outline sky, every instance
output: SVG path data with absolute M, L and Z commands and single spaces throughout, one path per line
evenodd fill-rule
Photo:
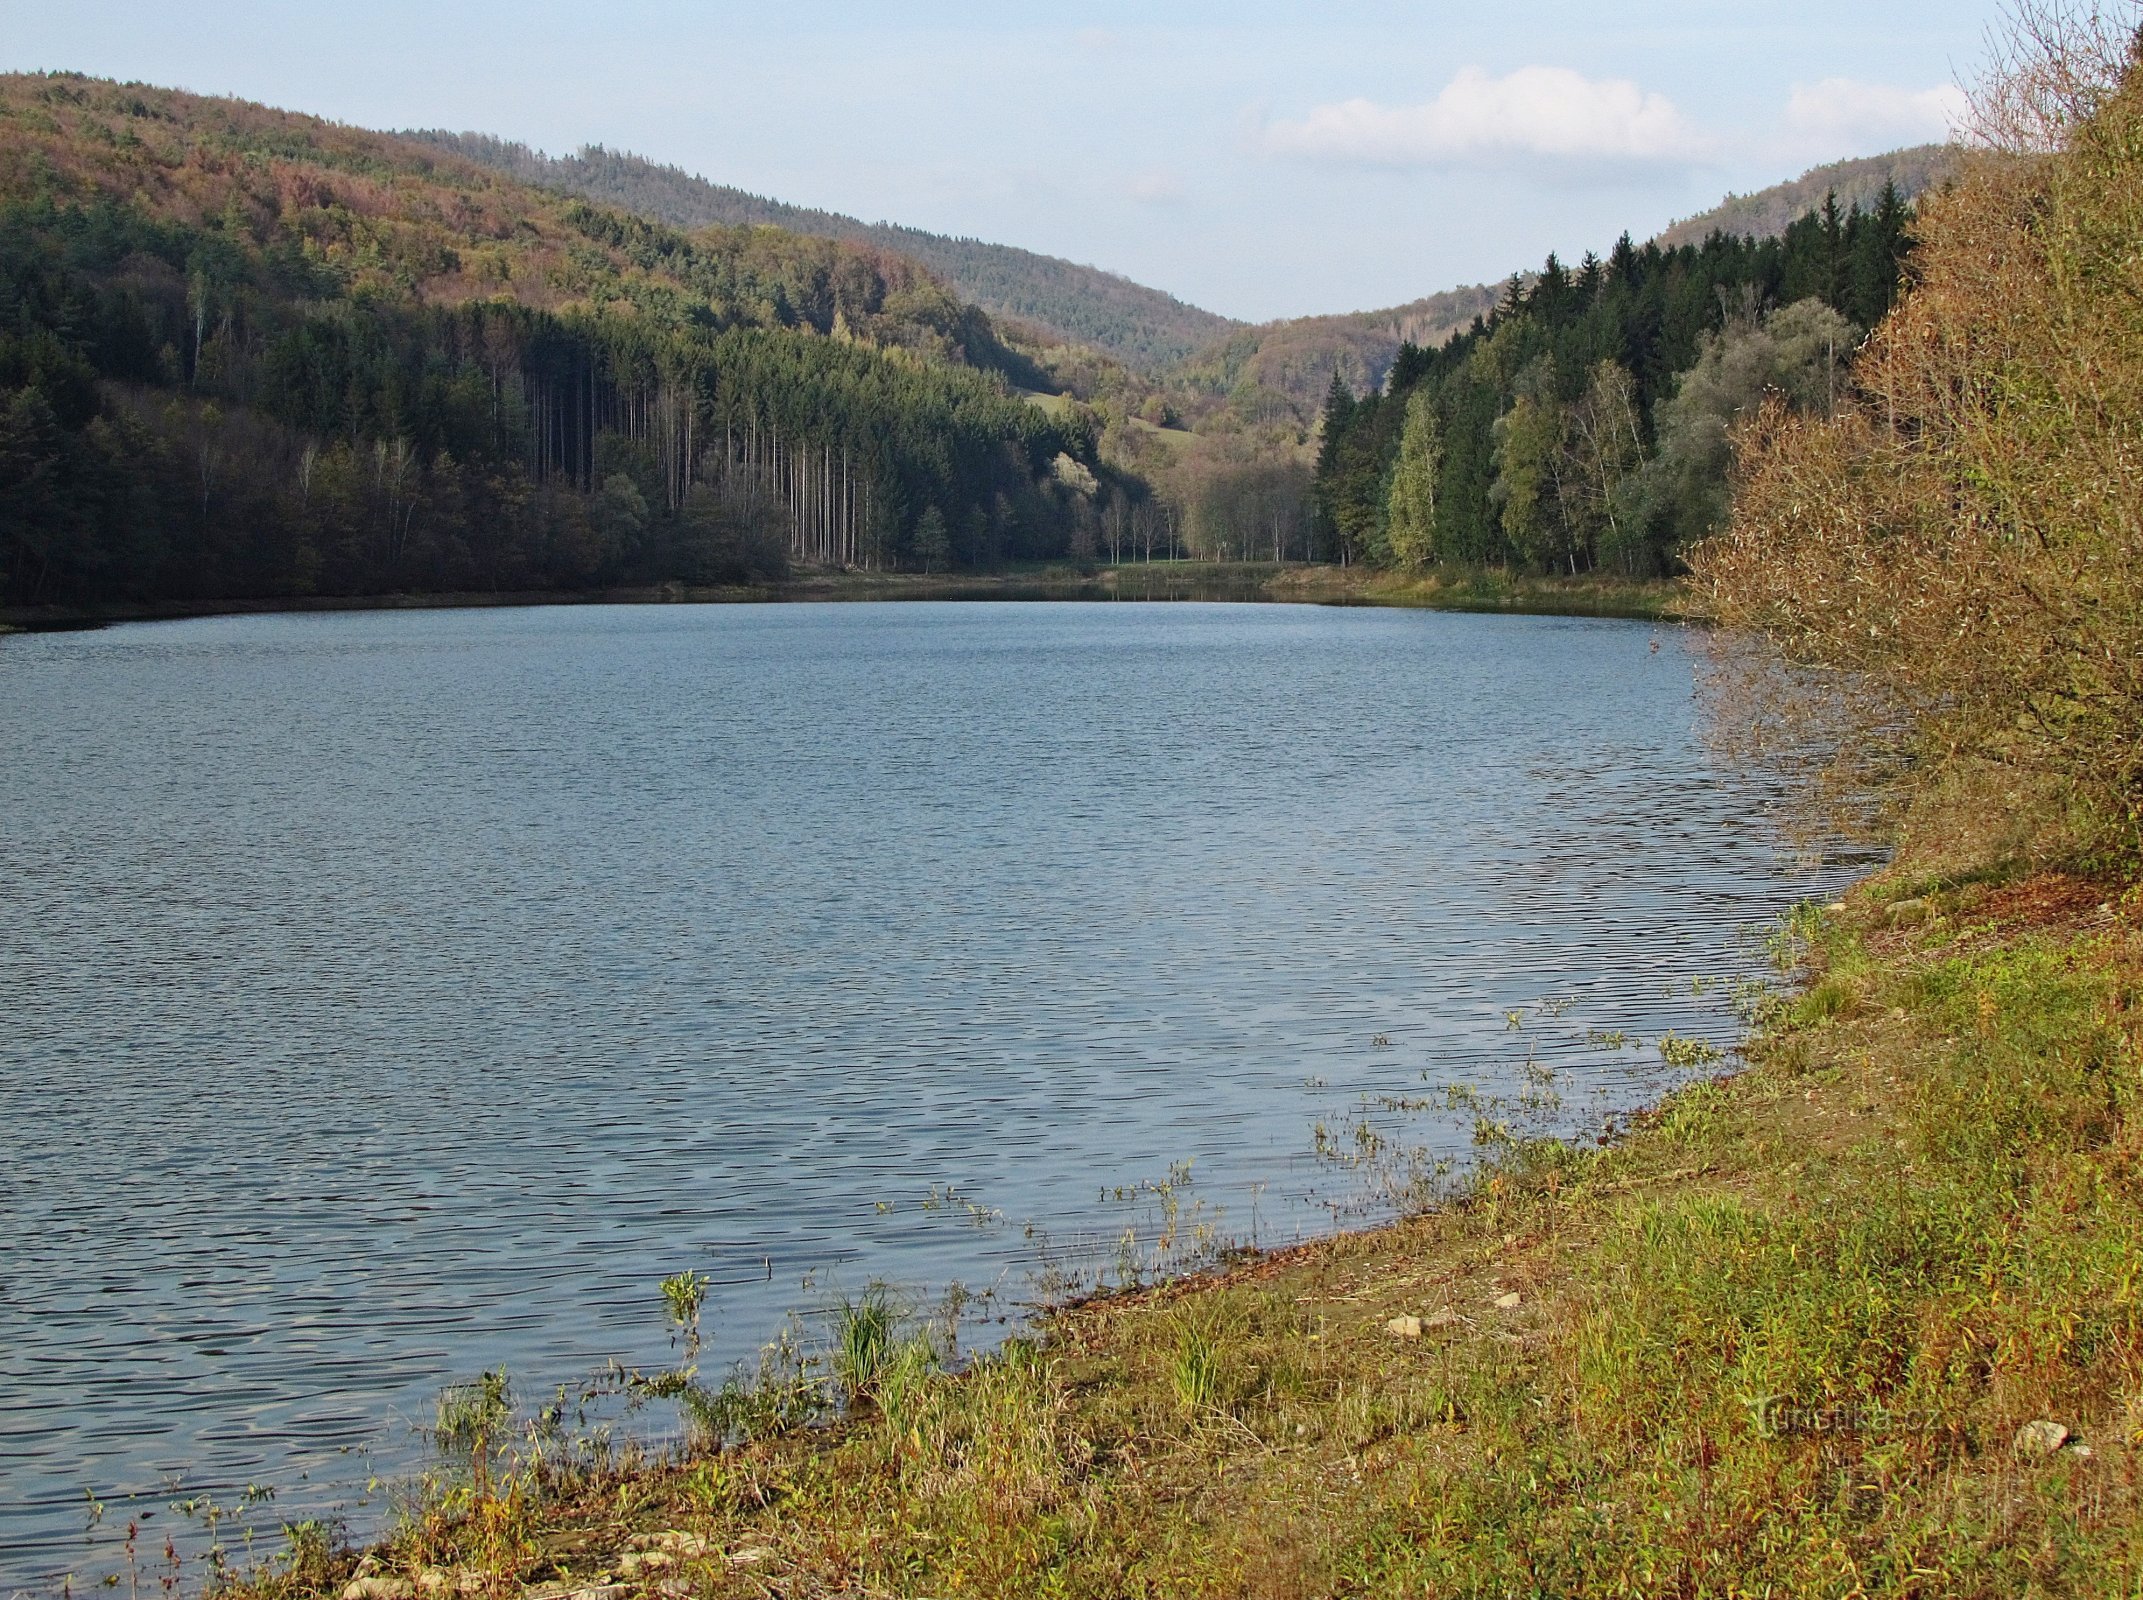
M 1551 249 L 1576 258 L 1827 161 L 1944 137 L 2003 11 L 2002 0 L 1475 0 L 1465 4 L 1348 0 L 1313 6 L 1257 0 L 1107 0 L 1039 5 L 1013 0 L 738 0 L 734 2 L 513 0 L 0 0 L 0 70 L 59 69 L 243 97 L 367 127 L 477 129 L 562 154 L 589 143 L 627 150 L 787 202 L 1010 244 L 1097 265 L 1245 321 L 1383 307 L 1538 264 Z

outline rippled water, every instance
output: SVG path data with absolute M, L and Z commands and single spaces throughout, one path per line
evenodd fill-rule
M 1349 1180 L 1310 1158 L 1310 1127 L 1372 1096 L 1449 1081 L 1508 1087 L 1531 1050 L 1556 1066 L 1573 1108 L 1642 1101 L 1673 1080 L 1655 1054 L 1587 1045 L 1588 1029 L 1731 1033 L 1718 997 L 1691 998 L 1690 980 L 1749 966 L 1734 937 L 1811 887 L 1772 853 L 1749 790 L 1709 767 L 1694 734 L 1689 640 L 1639 623 L 1272 606 L 904 605 L 497 610 L 200 620 L 0 643 L 0 1127 L 0 1586 L 109 1569 L 126 1507 L 275 1486 L 270 1522 L 339 1506 L 360 1531 L 378 1510 L 364 1478 L 409 1468 L 440 1384 L 504 1362 L 528 1392 L 666 1350 L 653 1283 L 686 1266 L 711 1274 L 714 1358 L 736 1357 L 837 1284 L 1027 1286 L 1026 1220 L 1072 1243 L 1112 1238 L 1136 1214 L 1101 1193 L 1193 1161 L 1197 1195 L 1231 1232 L 1269 1239 L 1328 1227 Z M 947 1184 L 1008 1219 L 993 1227 L 926 1200 Z M 114 1508 L 90 1531 L 86 1489 Z

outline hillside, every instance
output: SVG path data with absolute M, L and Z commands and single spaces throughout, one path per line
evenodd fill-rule
M 768 226 L 898 253 L 922 264 L 992 316 L 1017 318 L 1057 338 L 1090 345 L 1148 372 L 1181 359 L 1239 324 L 1108 272 L 1030 251 L 790 205 L 710 182 L 675 168 L 592 145 L 569 157 L 550 157 L 523 145 L 480 134 L 425 130 L 407 135 L 530 184 L 585 197 L 676 226 Z
M 730 581 L 773 572 L 787 561 L 880 566 L 1054 555 L 1099 512 L 1090 421 L 1029 406 L 1006 386 L 1036 375 L 998 340 L 991 322 L 903 256 L 755 227 L 680 231 L 515 180 L 423 145 L 246 103 L 62 75 L 0 76 L 0 596 L 17 605 Z
M 1470 286 L 1449 290 L 1396 308 L 1304 318 L 1236 330 L 1180 364 L 1173 375 L 1201 394 L 1227 397 L 1236 410 L 1257 421 L 1287 414 L 1307 422 L 1321 405 L 1335 371 L 1358 394 L 1381 388 L 1403 342 L 1432 349 L 1492 311 L 1507 292 L 1507 286 Z M 1931 145 L 1818 167 L 1793 180 L 1744 196 L 1731 196 L 1715 208 L 1671 226 L 1655 240 L 1664 250 L 1700 244 L 1714 231 L 1760 239 L 1779 238 L 1794 221 L 1820 210 L 1832 192 L 1841 210 L 1874 211 L 1887 182 L 1908 204 L 1955 172 L 1954 148 Z M 1533 274 L 1521 274 L 1520 288 L 1531 285 Z
M 1957 173 L 1958 151 L 1954 146 L 1927 145 L 1815 167 L 1800 177 L 1744 196 L 1731 195 L 1717 207 L 1672 225 L 1657 237 L 1663 247 L 1700 244 L 1713 232 L 1763 239 L 1780 236 L 1794 220 L 1818 210 L 1833 193 L 1841 210 L 1857 206 L 1864 211 L 1873 210 L 1887 184 L 1894 185 L 1900 198 L 1910 203 Z
M 1359 313 L 1315 316 L 1245 328 L 1211 345 L 1180 365 L 1174 376 L 1198 393 L 1226 397 L 1234 410 L 1253 422 L 1288 418 L 1305 423 L 1315 416 L 1336 371 L 1357 393 L 1380 387 L 1402 344 L 1435 347 L 1496 307 L 1502 291 L 1484 285 L 1448 290 L 1399 307 Z
M 1701 245 L 1617 242 L 1604 260 L 1588 254 L 1574 272 L 1551 255 L 1530 283 L 1515 285 L 1489 317 L 1438 347 L 1403 349 L 1380 393 L 1333 392 L 1323 412 L 1317 488 L 1319 546 L 1346 561 L 1409 569 L 1494 567 L 1569 574 L 1606 570 L 1631 579 L 1666 574 L 1725 517 L 1735 424 L 1768 404 L 1818 413 L 1836 402 L 1854 351 L 1891 308 L 1912 242 L 1913 210 L 1886 189 L 1873 210 L 1827 208 L 1801 217 L 1771 239 L 1711 233 Z

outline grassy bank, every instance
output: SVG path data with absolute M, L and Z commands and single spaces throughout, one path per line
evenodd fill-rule
M 1387 605 L 1482 611 L 1673 618 L 1689 615 L 1687 593 L 1672 581 L 1537 577 L 1490 571 L 1419 577 L 1337 567 L 1180 561 L 1090 566 L 1038 564 L 991 572 L 914 573 L 804 570 L 777 584 L 702 588 L 683 584 L 574 591 L 483 592 L 316 597 L 0 609 L 0 633 L 90 627 L 121 622 L 226 615 L 581 604 L 705 604 L 798 601 L 1153 599 Z
M 1574 576 L 1534 575 L 1499 568 L 1441 569 L 1418 575 L 1358 567 L 1293 567 L 1277 573 L 1267 587 L 1273 598 L 1455 610 L 1672 619 L 1686 619 L 1695 615 L 1693 597 L 1679 580 L 1635 579 L 1595 573 Z
M 2143 1571 L 2136 1446 L 2143 1437 L 2143 1125 L 2134 1121 L 2143 1034 L 2143 902 L 2113 885 L 2060 875 L 1982 872 L 1870 882 L 1838 909 L 1796 920 L 1804 986 L 1770 1005 L 1744 1071 L 1682 1092 L 1606 1146 L 1515 1142 L 1484 1124 L 1484 1165 L 1449 1204 L 1396 1225 L 1250 1261 L 1228 1274 L 1066 1309 L 1024 1341 L 952 1375 L 933 1369 L 924 1342 L 870 1316 L 850 1320 L 839 1365 L 852 1397 L 845 1419 L 802 1427 L 778 1366 L 701 1419 L 728 1438 L 672 1460 L 592 1456 L 523 1441 L 519 1469 L 479 1463 L 358 1567 L 314 1544 L 291 1570 L 253 1583 L 261 1596 L 444 1590 L 771 1595 L 1979 1595 L 2135 1593 Z

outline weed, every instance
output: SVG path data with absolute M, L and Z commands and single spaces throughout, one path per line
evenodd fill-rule
M 851 1401 L 872 1395 L 897 1344 L 903 1316 L 886 1284 L 874 1282 L 857 1299 L 845 1300 L 835 1314 L 835 1331 L 832 1360 L 834 1374 Z
M 1217 1408 L 1222 1395 L 1222 1358 L 1219 1340 L 1211 1323 L 1191 1312 L 1180 1317 L 1169 1365 L 1169 1382 L 1179 1411 L 1187 1418 L 1195 1418 Z

